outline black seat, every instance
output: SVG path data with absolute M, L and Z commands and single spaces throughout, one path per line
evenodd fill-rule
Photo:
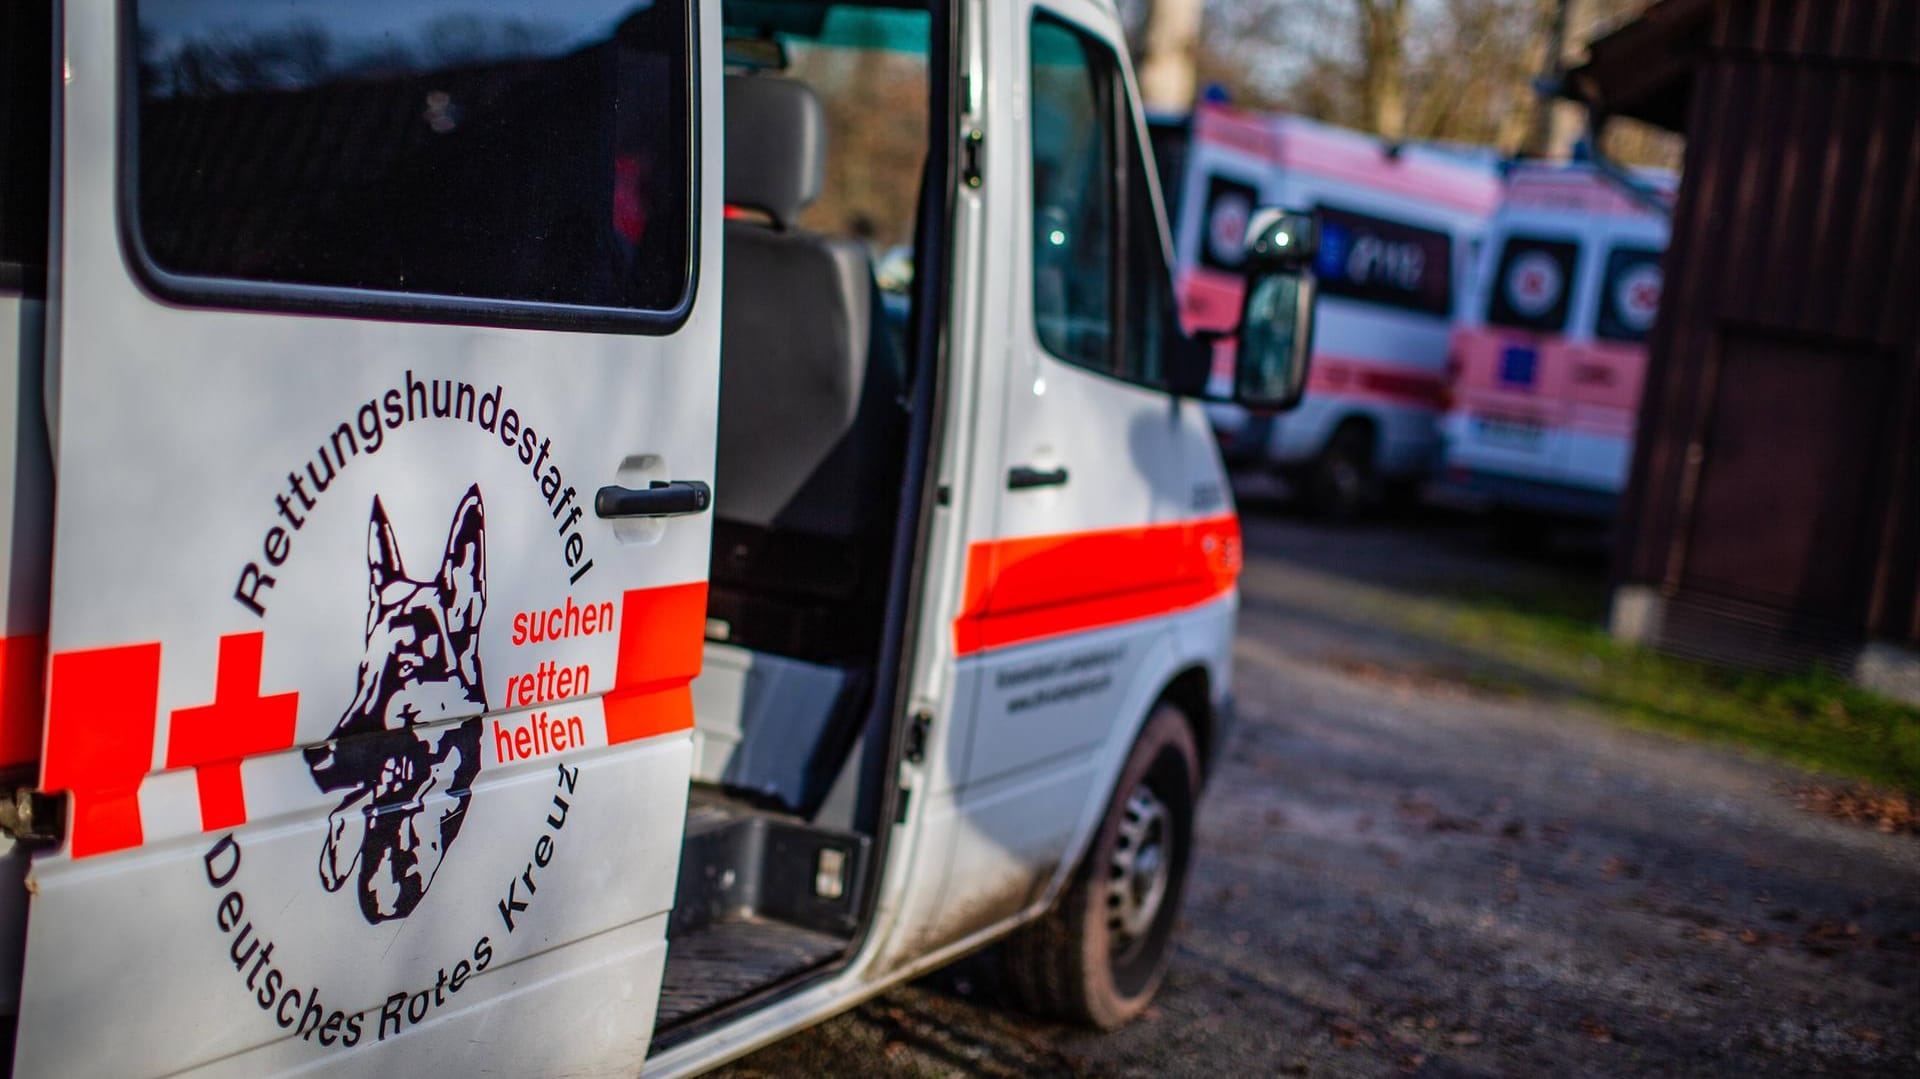
M 795 218 L 820 192 L 826 163 L 826 122 L 819 99 L 802 83 L 767 75 L 726 76 L 726 202 L 767 216 L 764 222 L 731 216 L 725 225 L 722 361 L 710 615 L 728 624 L 728 639 L 743 646 L 823 662 L 853 662 L 869 657 L 878 629 L 903 438 L 902 363 L 886 327 L 868 250 L 862 242 L 799 230 Z

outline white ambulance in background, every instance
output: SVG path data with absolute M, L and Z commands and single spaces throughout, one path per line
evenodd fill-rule
M 1448 497 L 1489 508 L 1511 523 L 1556 519 L 1611 520 L 1626 486 L 1648 359 L 1647 339 L 1657 315 L 1676 178 L 1671 173 L 1644 169 L 1617 177 L 1590 163 L 1519 162 L 1512 168 L 1500 209 L 1493 219 L 1465 316 L 1455 333 L 1450 360 L 1451 405 L 1444 422 L 1445 454 L 1440 490 Z
M 1315 266 L 1320 298 L 1312 377 L 1301 406 L 1283 418 L 1224 405 L 1209 409 L 1231 467 L 1272 468 L 1299 482 L 1312 504 L 1332 516 L 1348 516 L 1380 493 L 1381 484 L 1408 486 L 1428 477 L 1438 458 L 1438 418 L 1444 408 L 1446 346 L 1486 220 L 1497 206 L 1500 188 L 1496 158 L 1487 151 L 1390 142 L 1295 116 L 1252 114 L 1210 101 L 1195 108 L 1175 232 L 1177 283 L 1187 327 L 1198 332 L 1232 325 L 1241 302 L 1241 254 L 1236 236 L 1254 205 L 1276 204 L 1314 210 L 1321 220 L 1322 240 Z
M 0 16 L 0 531 L 6 623 L 0 642 L 0 1008 L 14 1075 L 689 1075 L 733 1058 L 1000 938 L 1010 988 L 1034 1008 L 1106 1028 L 1139 1014 L 1162 980 L 1191 856 L 1195 800 L 1226 738 L 1241 540 L 1202 401 L 1211 355 L 1178 328 L 1163 214 L 1115 9 L 1099 1 L 555 0 L 523 10 L 456 0 L 22 2 Z M 1244 405 L 1285 409 L 1304 383 L 1312 329 L 1311 217 L 1264 211 L 1248 227 L 1248 297 L 1232 391 Z M 911 293 L 883 299 L 872 268 L 895 228 L 914 251 Z

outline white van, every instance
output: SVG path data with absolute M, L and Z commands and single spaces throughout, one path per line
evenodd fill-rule
M 1231 466 L 1276 470 L 1297 482 L 1313 507 L 1334 517 L 1350 515 L 1388 487 L 1407 488 L 1430 475 L 1438 456 L 1437 420 L 1444 407 L 1446 347 L 1482 229 L 1497 203 L 1501 186 L 1492 152 L 1413 143 L 1399 144 L 1292 115 L 1251 113 L 1209 101 L 1195 109 L 1175 230 L 1176 279 L 1186 325 L 1201 332 L 1232 325 L 1240 312 L 1243 254 L 1240 237 L 1251 209 L 1263 203 L 1312 208 L 1321 220 L 1322 237 L 1315 268 L 1321 300 L 1311 381 L 1300 407 L 1283 418 L 1224 404 L 1209 409 Z
M 1003 936 L 1012 985 L 1034 1006 L 1106 1027 L 1139 1013 L 1164 973 L 1207 762 L 1225 741 L 1240 552 L 1236 518 L 1200 402 L 1209 356 L 1178 332 L 1160 202 L 1115 10 L 1097 1 L 555 0 L 535 7 L 447 0 L 11 3 L 0 26 L 0 467 L 5 600 L 0 998 L 16 1075 L 679 1075 L 712 1067 Z M 1312 219 L 1274 212 L 1253 221 L 1237 393 L 1253 407 L 1284 407 L 1299 394 L 1312 329 Z M 911 292 L 880 294 L 873 253 L 905 242 L 913 253 Z
M 1648 362 L 1647 340 L 1657 317 L 1670 212 L 1678 181 L 1672 173 L 1647 169 L 1613 177 L 1593 163 L 1521 162 L 1513 167 L 1468 300 L 1469 311 L 1455 331 L 1450 356 L 1450 407 L 1442 423 L 1445 445 L 1440 491 L 1456 501 L 1492 509 L 1520 540 L 1547 519 L 1611 520 L 1625 491 Z

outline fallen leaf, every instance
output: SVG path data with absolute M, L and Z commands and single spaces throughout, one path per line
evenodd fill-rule
M 1580 1031 L 1591 1040 L 1597 1043 L 1604 1044 L 1613 1042 L 1613 1035 L 1610 1029 L 1596 1018 L 1588 1017 L 1582 1019 L 1578 1025 Z
M 1861 786 L 1838 788 L 1816 785 L 1794 791 L 1793 799 L 1801 809 L 1826 815 L 1857 825 L 1875 828 L 1883 833 L 1920 835 L 1920 799 Z

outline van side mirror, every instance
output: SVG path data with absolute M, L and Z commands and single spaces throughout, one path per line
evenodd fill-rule
M 1235 361 L 1232 401 L 1249 408 L 1274 411 L 1295 407 L 1304 392 L 1310 363 L 1314 322 L 1316 284 L 1311 268 L 1319 247 L 1319 222 L 1312 213 L 1266 208 L 1254 212 L 1249 224 L 1245 263 L 1246 280 Z
M 1312 346 L 1316 287 L 1311 268 L 1319 246 L 1319 219 L 1310 212 L 1263 208 L 1252 213 L 1246 236 L 1244 263 L 1245 287 L 1237 330 L 1202 331 L 1185 340 L 1185 347 L 1174 351 L 1169 370 L 1172 391 L 1180 395 L 1231 401 L 1251 409 L 1278 411 L 1295 407 L 1305 389 Z M 1209 378 L 1214 350 L 1219 342 L 1237 335 L 1231 385 Z

